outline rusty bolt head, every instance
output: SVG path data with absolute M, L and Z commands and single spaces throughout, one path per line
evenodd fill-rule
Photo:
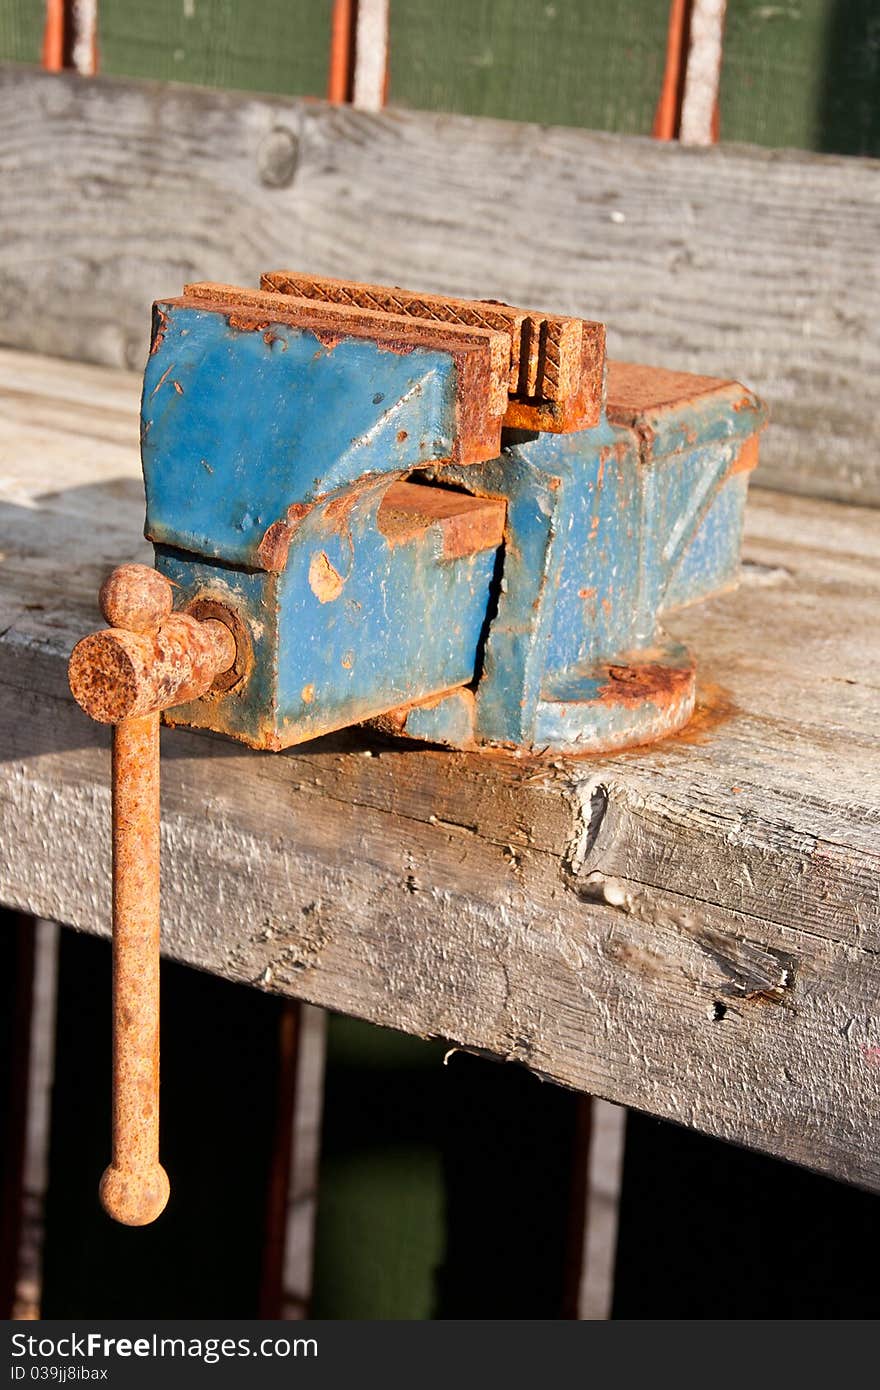
M 143 632 L 156 627 L 171 613 L 173 606 L 173 592 L 170 582 L 156 570 L 140 564 L 126 564 L 115 569 L 104 582 L 99 593 L 99 603 L 102 614 L 110 626 L 134 632 Z

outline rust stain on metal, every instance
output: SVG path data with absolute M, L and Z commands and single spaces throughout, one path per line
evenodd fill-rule
M 431 695 L 385 711 L 381 714 L 373 716 L 367 721 L 369 726 L 381 733 L 394 736 L 405 735 L 407 719 L 416 710 L 433 710 L 452 697 L 460 700 L 473 710 L 475 699 L 474 691 L 463 686 L 452 686 Z M 480 751 L 487 757 L 499 754 L 506 757 L 505 751 L 488 745 Z
M 644 744 L 632 745 L 628 748 L 604 750 L 598 753 L 599 760 L 612 755 L 616 760 L 638 758 L 644 755 L 645 746 L 650 746 L 671 754 L 679 750 L 689 757 L 694 746 L 704 746 L 711 742 L 712 734 L 738 715 L 739 709 L 728 691 L 719 684 L 702 680 L 696 692 L 694 708 L 687 722 L 680 727 L 666 732 Z M 742 788 L 730 788 L 735 795 Z M 577 757 L 582 755 L 566 755 Z
M 312 329 L 313 336 L 319 341 L 327 353 L 332 353 L 342 340 L 342 335 L 331 331 L 323 331 L 319 329 Z
M 293 532 L 291 526 L 284 521 L 276 521 L 269 526 L 263 535 L 257 550 L 257 557 L 261 567 L 268 571 L 281 572 L 286 565 Z
M 127 564 L 116 568 L 105 580 L 99 591 L 99 607 L 107 622 L 113 627 L 122 627 L 132 632 L 143 632 L 158 625 L 170 615 L 173 607 L 173 591 L 168 581 L 155 570 L 139 564 Z
M 457 401 L 456 456 L 464 464 L 496 457 L 500 450 L 500 430 L 506 402 L 509 341 L 506 334 L 455 322 L 443 323 L 341 303 L 331 303 L 289 295 L 209 283 L 186 285 L 184 296 L 166 303 L 195 307 L 208 304 L 225 315 L 230 325 L 243 331 L 264 331 L 273 325 L 280 324 L 307 330 L 322 341 L 337 343 L 343 336 L 369 338 L 379 350 L 405 354 L 418 347 L 449 352 L 456 360 Z
M 312 509 L 314 504 L 308 503 L 292 503 L 287 509 L 286 518 L 287 524 L 291 529 L 295 529 L 304 518 L 308 516 Z
M 213 681 L 205 697 L 228 693 L 244 682 L 250 674 L 253 667 L 253 647 L 248 629 L 240 616 L 221 599 L 213 597 L 208 593 L 202 593 L 199 597 L 188 604 L 184 612 L 202 623 L 215 622 L 223 625 L 229 630 L 234 646 L 234 659 L 216 673 Z M 225 663 L 230 653 L 227 645 L 221 658 L 221 664 Z
M 307 275 L 295 272 L 271 272 L 261 278 L 262 289 L 307 302 L 361 309 L 394 316 L 441 323 L 453 327 L 489 330 L 504 335 L 503 345 L 496 346 L 496 365 L 504 377 L 505 389 L 515 390 L 518 385 L 520 346 L 524 325 L 528 318 L 527 313 L 495 301 L 469 301 L 428 294 L 418 294 L 395 287 L 388 287 Z
M 257 557 L 262 568 L 272 572 L 281 572 L 286 566 L 291 541 L 296 528 L 312 509 L 313 504 L 293 503 L 287 509 L 286 518 L 274 522 L 268 527 L 261 540 L 257 552 Z
M 156 384 L 151 393 L 151 397 L 154 397 L 160 389 L 174 368 L 173 362 L 164 372 Z M 158 342 L 151 351 L 155 351 L 160 344 Z
M 157 303 L 154 307 L 153 331 L 150 352 L 151 357 L 160 349 L 163 344 L 168 320 L 168 316 Z
M 728 471 L 728 476 L 751 471 L 757 466 L 759 459 L 759 435 L 755 434 L 747 438 L 745 442 L 734 459 Z
M 337 599 L 341 593 L 346 581 L 335 568 L 324 551 L 317 551 L 312 557 L 309 568 L 309 584 L 312 591 L 321 603 L 331 602 Z
M 629 666 L 608 665 L 608 682 L 599 689 L 599 697 L 605 701 L 630 707 L 638 707 L 647 700 L 660 707 L 672 705 L 688 694 L 692 686 L 693 672 L 690 668 L 673 667 L 660 664 L 645 664 Z
M 715 682 L 701 681 L 697 693 L 694 711 L 688 723 L 664 742 L 664 748 L 673 747 L 677 744 L 705 746 L 711 733 L 737 715 L 739 710 L 729 692 Z
M 301 301 L 359 308 L 453 326 L 467 326 L 498 331 L 506 340 L 503 359 L 500 346 L 495 364 L 504 375 L 509 398 L 504 424 L 514 428 L 562 430 L 587 427 L 598 422 L 604 366 L 604 326 L 598 323 L 518 308 L 497 300 L 469 300 L 411 291 L 395 286 L 382 286 L 309 275 L 294 271 L 275 271 L 261 277 L 261 288 Z M 195 291 L 206 287 L 186 287 Z
M 259 292 L 213 283 L 186 284 L 184 294 L 191 300 L 232 307 L 235 326 L 250 327 L 238 305 L 269 309 L 292 315 L 323 341 L 322 333 L 359 333 L 365 325 L 381 350 L 406 352 L 419 345 L 450 348 L 450 340 L 489 347 L 488 377 L 483 382 L 483 416 L 512 428 L 566 432 L 595 426 L 600 414 L 605 364 L 605 327 L 599 323 L 516 308 L 497 301 L 466 300 L 282 271 L 263 275 Z M 461 462 L 469 462 L 467 444 L 461 451 Z M 478 440 L 485 431 L 477 426 L 474 433 Z M 489 447 L 474 440 L 473 448 Z
M 360 485 L 356 484 L 339 496 L 326 503 L 321 520 L 325 528 L 335 532 L 344 537 L 350 535 L 350 516 L 354 507 L 375 484 L 374 479 Z
M 454 490 L 404 481 L 394 483 L 387 489 L 377 513 L 377 526 L 390 545 L 405 543 L 421 535 L 431 526 L 437 526 L 442 536 L 442 554 L 445 559 L 460 558 L 499 546 L 503 539 L 507 505 L 503 501 L 475 496 Z
M 725 385 L 736 386 L 733 381 L 689 374 L 667 369 L 609 360 L 608 364 L 606 413 L 609 420 L 624 425 L 635 425 L 642 414 L 669 406 L 680 408 L 689 401 Z

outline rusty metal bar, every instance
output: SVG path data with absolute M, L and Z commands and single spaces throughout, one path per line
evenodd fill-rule
M 113 844 L 113 1125 L 112 1160 L 100 1182 L 101 1201 L 108 1214 L 126 1225 L 144 1225 L 155 1219 L 165 1207 L 169 1194 L 169 1180 L 159 1161 L 159 949 L 160 927 L 159 884 L 159 711 L 122 721 L 113 731 L 112 786 Z
M 655 113 L 652 133 L 654 138 L 667 141 L 677 139 L 681 115 L 681 107 L 684 89 L 689 39 L 690 15 L 693 0 L 670 0 L 670 10 L 668 26 L 666 58 L 662 86 Z
M 100 605 L 104 618 L 114 626 L 84 638 L 70 655 L 69 680 L 74 697 L 93 719 L 113 725 L 112 792 L 113 840 L 113 1117 L 112 1160 L 101 1179 L 100 1198 L 107 1213 L 125 1225 L 141 1226 L 155 1220 L 168 1202 L 169 1180 L 159 1161 L 159 1057 L 160 809 L 159 730 L 161 709 L 206 694 L 216 678 L 235 664 L 236 644 L 231 628 L 215 617 L 202 621 L 187 613 L 173 613 L 171 584 L 155 571 L 137 564 L 117 568 L 101 588 Z

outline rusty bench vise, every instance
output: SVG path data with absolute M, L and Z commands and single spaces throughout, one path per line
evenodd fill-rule
M 155 545 L 156 571 L 124 565 L 103 586 L 102 609 L 111 627 L 79 642 L 69 665 L 72 690 L 88 714 L 114 725 L 114 1157 L 101 1186 L 106 1209 L 131 1225 L 154 1219 L 168 1197 L 168 1183 L 158 1161 L 158 712 L 167 723 L 219 731 L 260 749 L 280 749 L 369 719 L 400 735 L 461 748 L 489 747 L 575 753 L 606 751 L 654 740 L 682 727 L 694 709 L 694 659 L 660 627 L 666 613 L 735 584 L 746 490 L 766 412 L 758 400 L 738 383 L 606 361 L 603 324 L 479 302 L 275 271 L 255 290 L 201 283 L 156 304 L 143 392 L 142 453 L 147 499 L 146 535 Z

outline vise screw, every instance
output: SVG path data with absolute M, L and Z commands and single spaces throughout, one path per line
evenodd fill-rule
M 736 382 L 607 361 L 602 323 L 279 270 L 265 275 L 258 291 L 215 284 L 188 284 L 182 296 L 155 303 L 141 419 L 147 538 L 154 543 L 156 569 L 125 565 L 106 580 L 99 599 L 109 628 L 82 639 L 70 658 L 70 685 L 82 708 L 113 731 L 114 1100 L 112 1161 L 100 1184 L 105 1210 L 125 1224 L 145 1224 L 162 1212 L 170 1187 L 159 1161 L 159 721 L 221 732 L 259 749 L 280 749 L 366 720 L 398 735 L 454 747 L 598 753 L 656 740 L 684 726 L 695 705 L 695 665 L 689 652 L 662 632 L 667 613 L 736 584 L 746 490 L 766 412 L 758 399 Z

